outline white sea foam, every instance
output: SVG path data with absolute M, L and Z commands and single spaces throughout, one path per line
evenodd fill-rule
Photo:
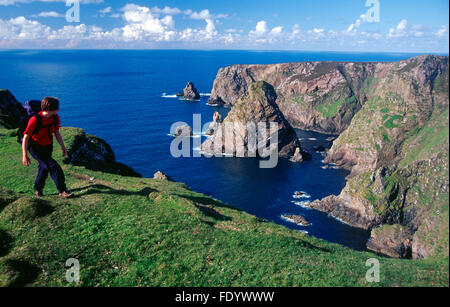
M 318 139 L 316 138 L 308 138 L 308 140 L 312 141 L 316 141 Z
M 200 96 L 209 96 L 207 97 L 211 96 L 211 93 L 200 93 Z
M 178 98 L 178 96 L 176 95 L 169 95 L 165 93 L 164 93 L 160 96 L 163 98 Z
M 334 216 L 330 213 L 329 215 L 328 213 L 328 216 L 338 221 L 343 224 L 350 226 L 352 226 L 352 227 L 354 226 L 346 222 L 340 218 Z
M 306 205 L 311 203 L 309 202 L 311 201 L 290 201 L 294 204 L 301 207 L 309 210 L 313 209 L 308 206 Z
M 294 192 L 293 197 L 293 198 L 298 199 L 308 198 L 307 199 L 311 198 L 311 196 L 305 192 L 303 191 L 299 191 L 298 192 L 303 194 L 301 195 L 296 195 L 297 192 Z

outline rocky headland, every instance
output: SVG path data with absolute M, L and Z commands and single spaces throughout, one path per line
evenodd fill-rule
M 235 65 L 220 69 L 215 80 L 209 103 L 215 105 L 223 105 L 232 107 L 230 114 L 251 114 L 253 109 L 242 103 L 241 97 L 251 92 L 255 82 L 264 81 L 272 85 L 275 91 L 273 104 L 278 106 L 281 113 L 292 127 L 338 135 L 325 159 L 325 163 L 333 164 L 351 171 L 346 185 L 341 194 L 312 202 L 311 207 L 328 213 L 353 226 L 373 230 L 367 248 L 394 257 L 409 257 L 420 259 L 438 255 L 448 256 L 449 222 L 448 218 L 449 152 L 448 122 L 449 106 L 449 58 L 444 56 L 424 55 L 401 61 L 386 63 L 316 62 L 289 63 L 269 65 Z

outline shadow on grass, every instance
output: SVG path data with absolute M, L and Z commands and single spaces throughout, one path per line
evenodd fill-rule
M 187 199 L 193 202 L 197 209 L 201 211 L 204 216 L 213 218 L 219 221 L 231 221 L 232 219 L 231 217 L 224 215 L 220 213 L 214 209 L 207 206 L 223 207 L 235 209 L 241 211 L 240 209 L 231 207 L 232 206 L 227 206 L 220 202 L 208 197 L 198 196 L 193 196 L 178 194 L 175 195 Z
M 79 198 L 86 195 L 99 194 L 106 194 L 126 196 L 136 195 L 141 196 L 148 196 L 152 192 L 158 192 L 158 190 L 148 187 L 143 189 L 139 191 L 134 191 L 120 190 L 116 189 L 100 184 L 94 184 L 70 190 L 75 194 L 72 198 Z M 88 189 L 87 191 L 80 193 L 75 192 L 85 190 Z
M 301 239 L 296 238 L 292 238 L 293 241 L 294 239 L 296 243 L 303 248 L 319 250 L 322 252 L 331 253 L 333 252 L 329 249 L 317 246 L 314 245 L 308 242 Z
M 35 266 L 28 262 L 21 260 L 11 259 L 5 261 L 5 266 L 8 267 L 8 271 L 11 271 L 13 278 L 11 282 L 6 286 L 11 287 L 22 287 L 34 281 L 38 276 L 40 271 L 39 267 Z
M 12 246 L 13 239 L 11 235 L 5 231 L 1 229 L 0 230 L 0 257 L 5 256 L 10 250 Z

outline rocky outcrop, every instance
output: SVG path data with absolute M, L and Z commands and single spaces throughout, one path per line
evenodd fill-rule
M 301 146 L 294 130 L 279 109 L 275 102 L 277 97 L 275 91 L 271 85 L 264 81 L 256 82 L 249 86 L 248 90 L 236 103 L 225 119 L 212 136 L 202 144 L 202 150 L 215 155 L 228 154 L 241 157 L 252 157 L 251 153 L 256 153 L 256 130 L 258 123 L 262 123 L 266 126 L 271 123 L 275 123 L 277 137 L 279 142 L 270 144 L 271 137 L 270 132 L 266 132 L 265 136 L 261 136 L 259 143 L 272 150 L 278 150 L 279 157 L 291 158 L 296 154 L 297 163 L 302 161 L 309 155 L 301 150 Z M 252 124 L 254 129 L 252 134 L 251 126 Z M 261 131 L 258 131 L 258 135 L 262 135 Z
M 394 258 L 411 258 L 411 243 L 410 234 L 406 228 L 400 225 L 383 225 L 383 226 L 373 230 L 371 233 L 371 236 L 367 244 L 368 249 L 381 254 L 387 255 Z
M 221 124 L 223 123 L 223 119 L 221 115 L 217 112 L 215 112 L 213 116 L 213 120 L 209 126 L 208 130 L 205 134 L 210 136 L 213 135 L 215 131 L 217 131 L 220 125 Z
M 10 92 L 11 91 L 2 89 L 0 92 L 0 125 L 1 125 L 9 129 L 14 129 L 19 127 L 20 119 L 24 114 L 24 110 L 22 106 Z
M 134 177 L 142 177 L 141 175 L 128 166 L 118 162 L 115 160 L 115 156 L 109 144 L 103 140 L 95 136 L 85 134 L 84 130 L 77 128 L 62 128 L 62 134 L 70 134 L 74 136 L 70 144 L 67 144 L 69 149 L 67 156 L 63 161 L 64 163 L 78 166 L 82 166 L 95 171 L 100 171 L 108 173 L 118 174 L 123 176 Z
M 449 142 L 448 133 L 449 95 L 449 57 L 424 55 L 402 61 L 389 63 L 350 63 L 310 62 L 267 65 L 235 65 L 219 70 L 210 99 L 211 103 L 233 106 L 255 81 L 265 80 L 273 85 L 277 94 L 276 104 L 293 127 L 339 135 L 328 152 L 324 162 L 351 171 L 346 186 L 338 196 L 332 196 L 310 203 L 311 207 L 328 213 L 353 226 L 374 230 L 369 246 L 374 250 L 396 257 L 426 258 L 437 254 L 448 256 L 448 230 L 448 220 L 442 212 L 448 212 L 448 174 Z M 402 233 L 380 231 L 390 225 L 400 225 Z M 390 247 L 381 248 L 383 244 Z
M 165 174 L 160 171 L 159 171 L 155 173 L 153 179 L 157 180 L 172 181 L 172 180 L 169 176 Z
M 200 99 L 200 95 L 192 82 L 189 82 L 186 86 L 184 90 L 184 98 L 188 100 L 198 100 Z
M 289 221 L 301 226 L 310 226 L 311 224 L 307 219 L 302 216 L 298 215 L 282 215 L 282 218 Z
M 189 126 L 181 126 L 176 128 L 175 129 L 174 136 L 177 137 L 189 137 L 193 136 L 193 132 L 191 127 Z

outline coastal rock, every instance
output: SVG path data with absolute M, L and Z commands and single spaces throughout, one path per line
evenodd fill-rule
M 440 212 L 448 211 L 448 157 L 449 153 L 448 140 L 449 118 L 448 108 L 449 96 L 448 82 L 449 78 L 448 57 L 430 56 L 421 56 L 396 63 L 386 63 L 378 64 L 370 87 L 366 91 L 368 99 L 353 118 L 350 125 L 334 142 L 324 162 L 333 164 L 351 171 L 345 187 L 339 195 L 314 202 L 315 207 L 324 209 L 348 223 L 358 227 L 372 229 L 372 238 L 368 243 L 369 248 L 393 257 L 411 257 L 415 259 L 422 259 L 440 254 L 448 257 L 448 244 L 443 249 L 440 242 L 448 235 L 449 222 Z M 401 232 L 393 232 L 389 225 L 399 225 L 403 227 Z
M 326 148 L 320 145 L 316 146 L 314 146 L 313 149 L 314 151 L 319 152 L 325 152 L 326 150 Z
M 155 173 L 153 179 L 158 180 L 172 181 L 172 180 L 169 176 L 165 174 L 160 171 L 159 171 Z
M 278 144 L 270 144 L 270 134 L 266 133 L 265 138 L 261 137 L 259 144 L 265 144 L 266 148 L 272 146 L 270 150 L 278 150 L 279 157 L 291 158 L 296 154 L 295 159 L 300 162 L 309 157 L 307 153 L 303 152 L 295 132 L 275 103 L 276 95 L 274 88 L 266 82 L 256 82 L 249 86 L 248 90 L 236 103 L 231 110 L 228 115 L 212 136 L 202 144 L 202 150 L 209 153 L 219 155 L 224 153 L 240 157 L 249 157 L 249 152 L 251 154 L 256 153 L 256 140 L 255 133 L 251 133 L 251 125 L 256 128 L 259 123 L 265 123 L 266 127 L 271 122 L 277 124 L 276 132 L 278 136 Z M 232 141 L 228 140 L 232 137 Z
M 221 115 L 217 112 L 215 112 L 213 116 L 213 121 L 212 121 L 206 134 L 210 136 L 214 134 L 215 130 L 216 132 L 220 125 L 221 124 L 223 123 L 223 119 Z
M 114 153 L 109 144 L 105 141 L 95 136 L 86 134 L 82 129 L 76 128 L 61 128 L 62 135 L 67 134 L 75 135 L 70 144 L 67 144 L 69 149 L 67 155 L 62 162 L 78 166 L 83 166 L 91 170 L 122 175 L 122 176 L 135 177 L 141 177 L 143 176 L 132 169 L 132 168 L 116 161 Z
M 25 114 L 24 108 L 22 106 L 10 92 L 9 90 L 0 89 L 0 124 L 8 129 L 14 129 L 19 127 L 20 118 Z
M 185 99 L 190 100 L 199 100 L 200 98 L 200 96 L 197 90 L 192 82 L 189 82 L 185 88 L 184 90 L 184 94 L 183 95 Z
M 180 92 L 179 92 L 175 95 L 178 97 L 184 97 L 184 93 Z
M 372 251 L 382 254 L 387 255 L 394 258 L 411 258 L 411 242 L 410 235 L 409 231 L 402 226 L 397 224 L 398 225 L 384 225 L 372 230 L 370 239 L 367 244 L 367 248 Z
M 175 129 L 174 136 L 177 137 L 189 137 L 193 136 L 193 132 L 191 127 L 189 126 L 180 126 Z
M 282 215 L 282 219 L 283 218 L 287 220 L 291 221 L 301 226 L 310 226 L 311 224 L 307 219 L 302 216 L 298 215 Z

